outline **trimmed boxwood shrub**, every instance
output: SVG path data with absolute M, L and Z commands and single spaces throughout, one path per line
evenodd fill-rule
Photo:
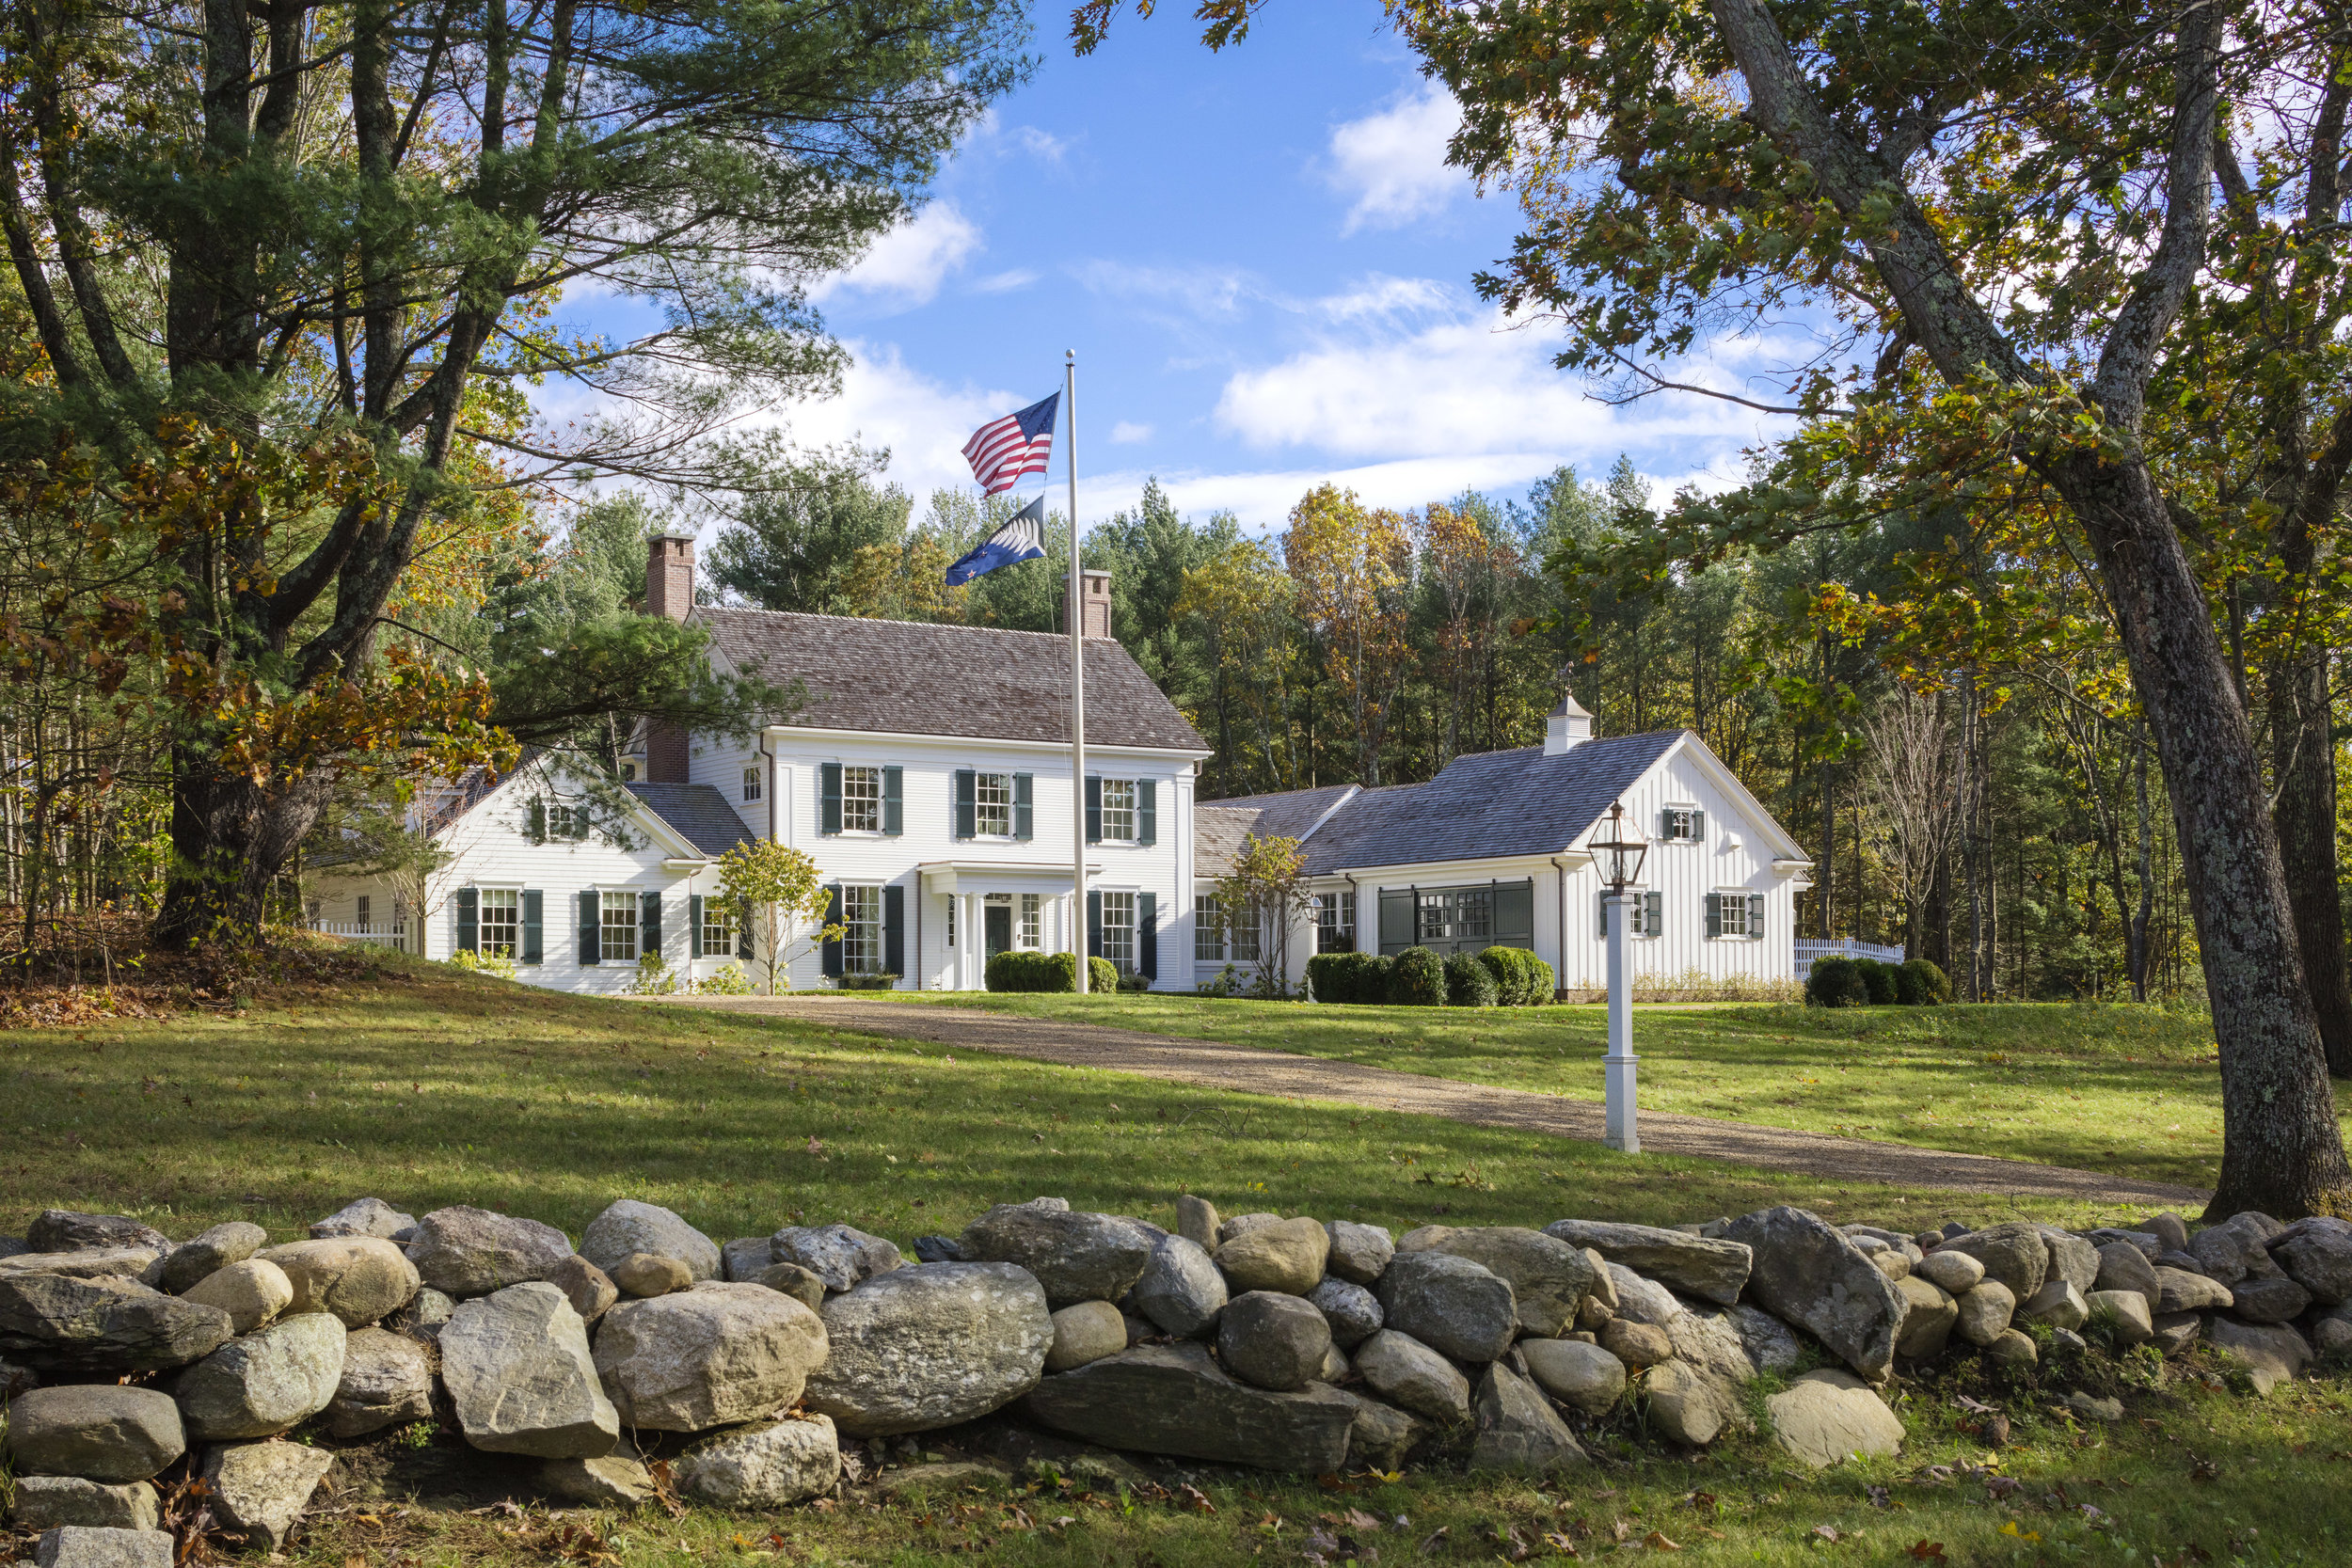
M 986 989 L 993 992 L 1074 992 L 1076 989 L 1076 966 L 1074 955 L 1064 953 L 1052 954 L 1025 950 L 1007 950 L 988 958 L 984 975 Z
M 1855 960 L 1855 967 L 1862 980 L 1870 1006 L 1895 1006 L 1898 1002 L 1897 970 L 1893 966 L 1873 958 L 1865 958 Z
M 1457 953 L 1443 960 L 1447 1005 L 1454 1006 L 1494 1006 L 1500 1000 L 1495 975 L 1476 954 Z
M 1535 1006 L 1551 1001 L 1555 988 L 1554 969 L 1529 950 L 1507 947 L 1488 947 L 1476 956 L 1495 978 L 1502 1006 Z
M 1841 957 L 1824 957 L 1812 961 L 1805 984 L 1807 1005 L 1828 1007 L 1860 1006 L 1868 1003 L 1868 992 L 1854 959 Z
M 1316 954 L 1308 959 L 1307 972 L 1313 998 L 1320 1003 L 1377 1005 L 1385 1002 L 1391 960 L 1381 955 L 1358 953 Z
M 1388 1004 L 1403 1006 L 1441 1006 L 1446 1003 L 1447 990 L 1444 967 L 1438 955 L 1426 947 L 1413 946 L 1394 956 L 1384 989 Z
M 1947 1003 L 1950 995 L 1949 983 L 1943 971 L 1931 961 L 1924 958 L 1911 958 L 1896 969 L 1897 999 L 1905 1006 L 1933 1006 Z
M 1119 969 L 1109 960 L 1100 957 L 1093 957 L 1089 959 L 1089 991 L 1095 993 L 1112 993 L 1121 988 L 1121 977 Z M 1074 990 L 1074 964 L 1073 978 L 1073 990 Z

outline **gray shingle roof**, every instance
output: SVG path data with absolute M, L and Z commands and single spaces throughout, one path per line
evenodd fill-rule
M 709 784 L 633 782 L 625 785 L 636 798 L 707 856 L 715 857 L 741 844 L 753 843 L 755 839 L 721 790 Z
M 789 722 L 822 728 L 1066 743 L 1069 642 L 1062 635 L 976 627 L 697 606 L 691 623 L 706 626 L 733 663 L 783 686 L 797 678 L 807 686 L 808 703 Z M 1086 649 L 1086 727 L 1089 743 L 1206 752 L 1202 738 L 1117 641 L 1089 638 Z
M 1311 874 L 1326 874 L 1343 868 L 1557 853 L 1570 845 L 1687 732 L 1672 731 L 1586 741 L 1554 757 L 1534 747 L 1461 756 L 1426 783 L 1364 790 L 1341 808 L 1305 845 Z M 1219 809 L 1232 811 L 1294 800 L 1295 794 L 1216 802 Z
M 1196 805 L 1194 816 L 1194 876 L 1200 880 L 1218 879 L 1230 874 L 1247 838 L 1255 831 L 1260 813 L 1248 808 L 1236 809 L 1215 803 Z

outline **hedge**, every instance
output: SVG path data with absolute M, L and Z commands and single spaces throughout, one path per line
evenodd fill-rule
M 1319 1003 L 1378 1005 L 1387 1002 L 1387 990 L 1392 959 L 1377 954 L 1351 953 L 1316 954 L 1308 959 L 1307 974 L 1312 996 Z
M 1557 985 L 1552 966 L 1523 948 L 1488 947 L 1476 956 L 1494 977 L 1501 1006 L 1535 1006 L 1551 1001 Z
M 1856 1006 L 1866 1005 L 1869 1000 L 1867 989 L 1854 959 L 1841 957 L 1824 957 L 1813 960 L 1805 983 L 1805 997 L 1808 1005 L 1828 1007 Z
M 1936 964 L 1925 958 L 1911 958 L 1896 968 L 1896 978 L 1899 1001 L 1903 1005 L 1919 1006 L 1941 1005 L 1949 1002 L 1950 990 L 1947 977 Z
M 1493 972 L 1473 953 L 1456 953 L 1444 959 L 1448 1006 L 1493 1006 L 1499 1005 L 1500 993 Z
M 1874 958 L 1864 958 L 1855 960 L 1855 967 L 1861 977 L 1870 1006 L 1895 1006 L 1899 1000 L 1895 967 Z
M 1386 980 L 1385 999 L 1390 1005 L 1440 1006 L 1447 1001 L 1447 985 L 1443 964 L 1438 955 L 1426 947 L 1413 946 L 1395 956 Z
M 988 959 L 983 975 L 986 989 L 993 992 L 1074 992 L 1076 989 L 1076 965 L 1074 954 L 1009 949 Z M 1119 971 L 1109 960 L 1098 957 L 1089 959 L 1089 990 L 1096 992 L 1113 992 L 1122 989 Z

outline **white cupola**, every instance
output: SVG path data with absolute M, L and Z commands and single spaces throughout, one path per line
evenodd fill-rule
M 1592 715 L 1577 702 L 1571 691 L 1564 690 L 1562 701 L 1547 719 L 1544 752 L 1547 756 L 1563 754 L 1574 747 L 1592 738 Z

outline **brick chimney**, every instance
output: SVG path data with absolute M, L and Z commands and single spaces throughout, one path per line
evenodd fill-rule
M 681 622 L 687 619 L 694 599 L 694 538 L 690 534 L 664 534 L 652 535 L 647 542 L 646 606 L 648 614 Z
M 1089 639 L 1108 639 L 1112 637 L 1111 615 L 1110 574 L 1107 570 L 1081 569 L 1081 607 L 1083 636 Z
M 692 535 L 665 533 L 647 539 L 646 610 L 649 614 L 680 622 L 687 619 L 694 599 L 694 559 Z M 663 720 L 647 720 L 644 728 L 644 775 L 647 782 L 690 783 L 690 740 L 684 726 Z

